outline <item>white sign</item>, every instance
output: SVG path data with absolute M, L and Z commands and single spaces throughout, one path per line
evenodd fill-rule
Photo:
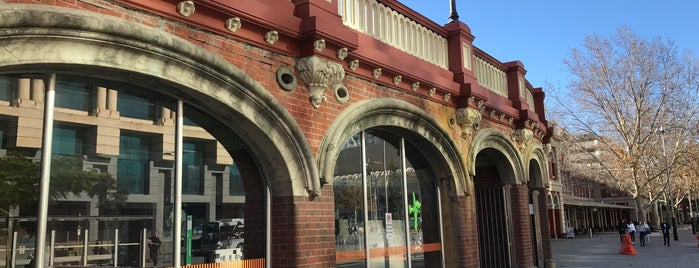
M 392 225 L 392 214 L 390 213 L 385 213 L 385 217 L 386 233 L 386 239 L 391 239 L 392 237 L 393 230 Z

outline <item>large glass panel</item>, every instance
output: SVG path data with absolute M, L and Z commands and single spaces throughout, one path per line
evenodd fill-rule
M 120 136 L 119 151 L 117 166 L 118 189 L 125 191 L 131 194 L 147 194 L 149 181 L 148 176 L 149 165 L 150 161 L 149 157 L 151 152 L 150 139 L 149 137 L 132 133 L 126 131 L 122 131 Z
M 191 140 L 183 142 L 183 194 L 199 195 L 203 194 L 203 187 L 204 179 L 202 171 L 202 167 L 204 166 L 204 159 L 205 153 L 203 144 L 199 142 Z
M 411 255 L 412 267 L 442 267 L 440 221 L 439 212 L 439 198 L 437 190 L 437 180 L 432 169 L 427 160 L 424 153 L 420 151 L 418 146 L 406 141 L 405 146 L 407 159 L 406 164 L 406 174 L 408 194 L 409 221 L 411 245 Z
M 228 168 L 229 170 L 229 195 L 234 196 L 244 196 L 245 190 L 240 171 L 235 163 L 234 163 Z
M 364 204 L 362 178 L 362 168 L 361 135 L 357 134 L 348 140 L 343 146 L 337 160 L 334 177 L 333 184 L 335 207 L 336 263 L 338 267 L 365 267 L 364 227 Z
M 13 97 L 12 93 L 13 93 L 12 83 L 15 79 L 7 76 L 0 75 L 0 100 L 5 101 L 11 101 L 12 97 Z
M 343 148 L 337 161 L 333 187 L 335 194 L 336 224 L 336 257 L 338 267 L 364 267 L 365 256 L 361 239 L 366 238 L 369 249 L 369 264 L 373 267 L 408 267 L 406 253 L 410 250 L 410 267 L 442 267 L 440 210 L 436 176 L 422 150 L 409 140 L 397 134 L 403 132 L 383 129 L 369 129 L 364 132 L 366 136 L 365 143 L 361 143 L 359 134 L 355 135 Z M 365 233 L 361 221 L 352 228 L 352 219 L 361 219 L 364 212 L 364 201 L 368 208 L 367 229 Z M 366 163 L 366 186 L 367 200 L 363 200 L 361 163 Z M 363 145 L 367 154 L 363 160 L 360 149 Z M 358 237 L 356 242 L 352 240 L 353 234 Z M 431 145 L 427 143 L 422 147 Z
M 60 155 L 65 155 L 78 156 L 82 155 L 83 151 L 83 147 L 85 146 L 84 140 L 85 136 L 84 130 L 78 127 L 73 127 L 61 124 L 57 124 L 54 128 L 53 133 L 53 141 L 54 139 L 52 150 L 53 154 Z
M 55 248 L 47 248 L 46 261 L 41 267 L 48 267 L 50 260 L 54 266 L 90 266 L 149 267 L 156 261 L 159 267 L 172 265 L 175 258 L 182 258 L 182 264 L 222 262 L 244 264 L 248 267 L 264 267 L 266 235 L 266 188 L 257 164 L 244 143 L 230 129 L 224 128 L 215 118 L 186 105 L 184 113 L 190 123 L 184 126 L 183 189 L 191 194 L 182 196 L 182 219 L 174 219 L 175 151 L 175 100 L 157 89 L 135 87 L 133 83 L 127 84 L 59 74 L 57 80 L 55 119 L 52 140 L 50 197 L 47 241 L 55 240 Z M 0 187 L 0 207 L 3 215 L 0 227 L 5 228 L 0 234 L 0 267 L 6 267 L 7 255 L 17 254 L 14 265 L 21 268 L 28 263 L 33 252 L 36 226 L 38 187 L 41 165 L 43 104 L 33 105 L 10 106 L 7 114 L 0 113 L 0 184 L 8 186 Z M 100 113 L 76 113 L 71 110 L 88 110 L 97 97 L 102 97 Z M 128 99 L 135 105 L 109 103 L 108 99 L 115 96 L 139 96 Z M 0 75 L 0 87 L 6 87 L 8 92 L 17 92 L 17 83 L 6 82 Z M 182 240 L 182 256 L 173 256 L 173 246 L 177 238 Z M 182 220 L 182 237 L 173 237 L 176 220 Z M 145 115 L 146 105 L 149 115 L 158 117 L 145 121 L 128 119 Z M 146 242 L 160 240 L 160 249 L 146 247 Z M 12 247 L 1 251 L 14 236 L 19 242 Z M 40 79 L 44 76 L 21 75 L 30 79 Z M 93 94 L 98 87 L 111 90 Z
M 126 92 L 121 92 L 118 95 L 118 105 L 120 113 L 120 116 L 148 120 L 153 120 L 157 119 L 157 113 L 158 107 L 154 104 L 149 102 L 146 98 L 130 94 Z
M 369 216 L 367 237 L 370 248 L 370 267 L 407 267 L 406 258 L 407 250 L 406 246 L 405 209 L 401 161 L 402 157 L 398 148 L 400 139 L 396 136 L 390 133 L 374 131 L 367 131 L 366 146 L 366 152 L 368 171 Z
M 65 108 L 83 111 L 89 111 L 92 107 L 92 97 L 94 90 L 93 84 L 85 79 L 69 76 L 58 76 L 57 78 L 55 90 L 55 107 Z

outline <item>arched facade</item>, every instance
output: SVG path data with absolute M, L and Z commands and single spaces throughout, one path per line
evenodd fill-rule
M 352 1 L 298 0 L 256 1 L 251 5 L 214 1 L 185 1 L 77 0 L 74 6 L 60 7 L 53 4 L 0 4 L 0 153 L 0 161 L 19 159 L 47 172 L 38 177 L 39 184 L 84 177 L 104 179 L 105 191 L 49 187 L 48 212 L 44 212 L 41 189 L 31 203 L 0 203 L 8 208 L 9 229 L 17 231 L 21 244 L 10 244 L 11 237 L 5 237 L 7 252 L 44 245 L 45 251 L 31 252 L 46 264 L 80 263 L 84 265 L 115 264 L 126 267 L 147 265 L 158 259 L 161 266 L 234 262 L 253 267 L 502 267 L 543 267 L 552 262 L 547 235 L 546 193 L 549 189 L 548 162 L 543 149 L 548 130 L 543 112 L 543 92 L 526 83 L 521 62 L 502 63 L 473 46 L 469 27 L 460 22 L 439 26 L 395 1 L 363 0 L 367 7 L 391 16 L 357 25 L 348 22 L 349 15 L 362 18 Z M 56 237 L 58 246 L 80 240 L 75 250 L 88 253 L 77 257 L 28 238 L 34 235 L 47 242 Z M 154 231 L 160 231 L 161 253 L 157 258 L 148 254 L 146 242 Z M 488 76 L 506 79 L 496 82 L 510 93 L 494 92 L 482 85 Z M 400 38 L 400 49 L 374 39 Z M 489 219 L 499 223 L 502 230 L 486 230 Z M 28 260 L 22 256 L 6 262 L 21 265 Z M 495 251 L 485 248 L 513 242 Z M 51 230 L 66 233 L 52 238 Z M 34 227 L 20 222 L 40 222 Z M 490 262 L 502 256 L 506 262 Z

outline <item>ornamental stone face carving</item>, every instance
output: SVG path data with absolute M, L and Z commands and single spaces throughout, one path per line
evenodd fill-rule
M 348 49 L 343 47 L 337 50 L 336 55 L 338 59 L 343 60 L 348 56 Z
M 450 100 L 451 96 L 451 94 L 449 93 L 445 94 L 443 97 L 444 101 L 448 101 L 447 102 Z
M 372 73 L 373 77 L 376 78 L 380 77 L 382 71 L 381 68 L 377 68 L 373 70 Z
M 313 46 L 315 51 L 320 52 L 326 47 L 326 41 L 323 39 L 319 39 L 315 41 L 314 42 Z
M 411 88 L 413 91 L 417 91 L 420 85 L 420 82 L 415 82 L 411 84 Z
M 270 31 L 266 33 L 264 37 L 266 42 L 272 45 L 277 42 L 279 37 L 277 31 Z
M 236 32 L 237 30 L 241 28 L 242 24 L 240 18 L 236 17 L 232 17 L 234 18 L 230 18 L 225 21 L 225 28 L 232 32 Z
M 456 110 L 456 123 L 462 127 L 462 138 L 469 138 L 472 134 L 472 130 L 478 130 L 481 119 L 481 111 L 477 110 L 470 107 L 460 108 Z
M 436 92 L 436 87 L 435 89 L 434 87 L 430 89 L 428 94 L 430 95 L 428 96 L 433 96 Z
M 191 15 L 195 12 L 195 5 L 193 1 L 182 1 L 178 3 L 177 8 L 177 12 L 182 15 L 186 17 L 188 17 Z
M 345 74 L 343 67 L 340 64 L 333 62 L 314 56 L 304 58 L 300 59 L 296 62 L 296 67 L 302 78 L 306 83 L 310 92 L 310 100 L 314 108 L 318 108 L 325 99 L 324 93 L 330 85 L 338 84 L 344 78 Z
M 527 148 L 533 137 L 533 133 L 531 130 L 527 129 L 517 129 L 512 132 L 512 139 L 517 142 L 518 142 L 520 150 L 524 150 Z
M 359 64 L 359 60 L 356 59 L 349 62 L 349 68 L 354 71 L 358 68 Z
M 399 76 L 395 76 L 393 79 L 393 83 L 396 85 L 399 85 L 402 79 L 402 76 L 398 75 Z

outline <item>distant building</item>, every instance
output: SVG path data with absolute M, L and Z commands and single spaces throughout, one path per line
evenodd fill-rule
M 557 221 L 555 231 L 551 230 L 552 236 L 565 237 L 568 226 L 572 227 L 578 233 L 583 233 L 615 230 L 617 225 L 624 219 L 633 219 L 636 211 L 635 200 L 623 191 L 605 183 L 600 177 L 605 175 L 594 156 L 604 158 L 605 150 L 600 150 L 599 141 L 592 137 L 581 136 L 573 138 L 563 127 L 555 127 L 552 144 L 557 155 L 552 158 L 556 164 L 555 173 L 558 179 L 552 180 L 556 185 L 555 189 L 560 189 L 551 202 L 557 209 L 555 214 Z M 567 146 L 566 150 L 561 150 L 560 146 Z

